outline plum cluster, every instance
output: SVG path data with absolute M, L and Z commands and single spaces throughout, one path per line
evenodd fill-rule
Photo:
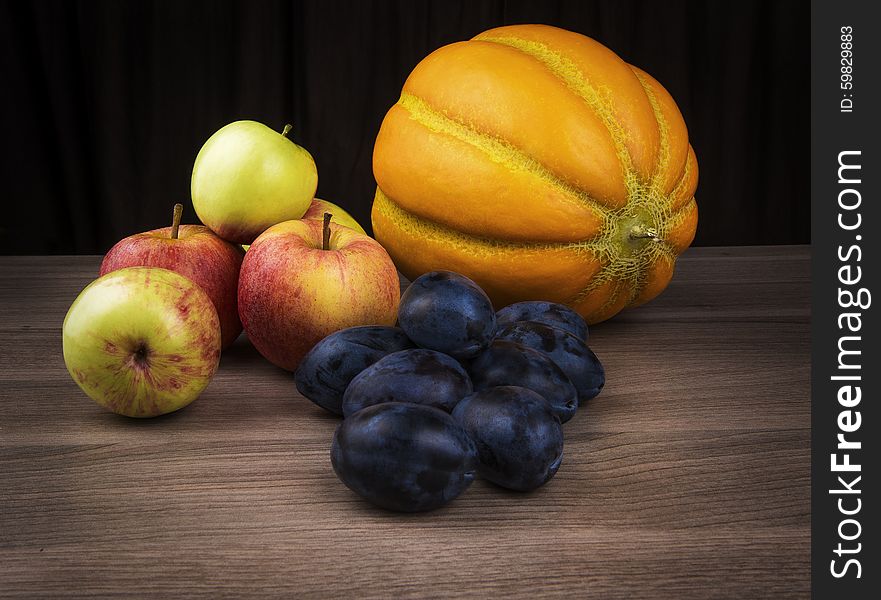
M 469 278 L 449 271 L 433 271 L 415 279 L 402 296 L 398 314 L 398 327 L 366 326 L 343 329 L 323 339 L 305 356 L 294 376 L 298 390 L 317 405 L 344 418 L 335 433 L 330 456 L 334 470 L 345 485 L 375 505 L 392 510 L 412 512 L 435 509 L 455 498 L 469 486 L 476 472 L 496 485 L 519 491 L 531 491 L 553 478 L 564 456 L 562 424 L 572 418 L 579 406 L 600 393 L 605 381 L 603 365 L 587 345 L 588 327 L 580 315 L 564 305 L 548 302 L 519 302 L 495 312 L 485 292 Z

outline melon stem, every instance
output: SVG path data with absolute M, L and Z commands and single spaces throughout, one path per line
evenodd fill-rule
M 657 232 L 654 228 L 646 228 L 641 225 L 634 225 L 629 232 L 630 239 L 650 239 L 656 242 L 662 241 Z

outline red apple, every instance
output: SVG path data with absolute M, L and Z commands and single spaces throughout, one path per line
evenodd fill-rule
M 316 197 L 312 199 L 311 203 L 301 219 L 312 219 L 323 220 L 324 213 L 332 213 L 332 223 L 346 226 L 366 235 L 366 231 L 361 226 L 352 216 L 339 206 L 329 201 L 321 199 Z
M 291 220 L 272 226 L 257 238 L 246 254 L 240 274 L 238 291 L 239 313 L 246 333 L 257 350 L 272 363 L 287 370 L 295 370 L 303 357 L 316 343 L 331 333 L 347 327 L 373 324 L 394 325 L 400 294 L 397 270 L 384 248 L 372 238 L 347 227 L 330 223 L 326 217 L 323 222 L 316 220 Z
M 313 198 L 309 207 L 300 219 L 312 219 L 323 220 L 324 213 L 332 213 L 332 223 L 346 226 L 366 235 L 366 232 L 356 220 L 343 209 L 339 206 L 331 202 L 317 198 Z M 242 246 L 244 250 L 248 251 L 249 245 L 246 244 Z
M 179 225 L 181 205 L 176 205 L 174 222 L 172 226 L 130 236 L 118 242 L 104 257 L 100 270 L 101 276 L 118 269 L 135 266 L 159 267 L 174 271 L 192 280 L 205 291 L 213 303 L 220 319 L 222 348 L 228 347 L 243 330 L 238 316 L 237 301 L 238 277 L 244 254 L 241 247 L 223 240 L 206 227 L 199 225 Z

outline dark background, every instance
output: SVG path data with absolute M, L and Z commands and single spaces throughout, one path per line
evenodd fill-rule
M 176 1 L 0 2 L 0 121 L 3 147 L 0 252 L 10 254 L 102 253 L 123 236 L 168 224 L 173 202 L 185 202 L 185 222 L 196 222 L 189 199 L 190 168 L 201 145 L 220 126 L 238 119 L 254 119 L 279 129 L 288 121 L 294 125 L 291 137 L 315 156 L 319 173 L 318 196 L 341 204 L 367 228 L 374 187 L 371 169 L 372 144 L 386 110 L 396 101 L 405 78 L 420 59 L 438 47 L 504 24 L 535 22 L 559 26 L 591 36 L 658 78 L 676 99 L 688 125 L 700 167 L 698 245 L 808 243 L 810 239 L 809 170 L 809 10 L 806 3 L 794 1 L 469 1 Z

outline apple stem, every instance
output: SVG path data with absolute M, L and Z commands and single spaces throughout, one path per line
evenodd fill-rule
M 182 217 L 183 205 L 179 203 L 175 203 L 173 211 L 173 219 L 171 233 L 171 239 L 178 239 L 179 229 L 180 222 Z
M 329 250 L 330 233 L 331 233 L 329 225 L 332 217 L 332 213 L 325 212 L 323 216 L 323 235 L 322 250 Z
M 284 137 L 287 137 L 292 128 L 292 124 L 286 124 L 283 129 L 282 133 L 280 134 Z

